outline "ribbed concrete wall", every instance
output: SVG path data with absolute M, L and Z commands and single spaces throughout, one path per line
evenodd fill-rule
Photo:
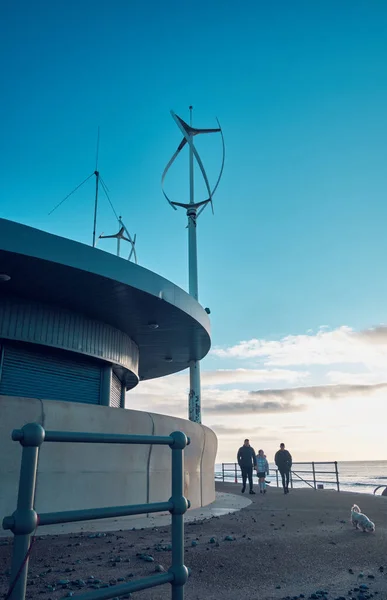
M 217 439 L 212 430 L 184 419 L 132 410 L 121 410 L 101 406 L 0 396 L 0 480 L 1 484 L 0 503 L 0 519 L 14 511 L 16 507 L 17 493 L 21 454 L 21 444 L 12 441 L 10 436 L 13 429 L 22 427 L 25 423 L 35 421 L 40 423 L 48 430 L 81 431 L 109 433 L 169 435 L 172 431 L 183 430 L 192 441 L 185 451 L 185 493 L 194 509 L 210 503 L 215 499 L 214 478 L 214 466 L 217 448 Z M 40 454 L 36 499 L 36 511 L 42 512 L 160 501 L 166 501 L 170 496 L 171 450 L 166 447 L 154 446 L 47 443 L 43 444 Z

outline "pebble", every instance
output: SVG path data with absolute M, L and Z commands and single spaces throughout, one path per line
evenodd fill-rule
M 156 564 L 155 568 L 155 572 L 165 572 L 165 568 L 160 564 Z
M 198 542 L 196 540 L 192 540 L 191 545 L 192 546 L 194 547 L 198 545 Z
M 234 538 L 232 536 L 228 535 L 223 539 L 226 541 L 234 541 Z
M 214 543 L 216 543 L 216 541 L 215 537 L 211 537 L 209 541 L 209 542 L 213 544 Z
M 142 553 L 137 553 L 138 558 L 146 562 L 154 562 L 154 557 L 150 555 Z

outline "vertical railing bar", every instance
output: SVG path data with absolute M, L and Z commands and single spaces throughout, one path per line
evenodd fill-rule
M 337 491 L 340 492 L 339 474 L 338 469 L 338 464 L 336 460 L 335 463 L 335 471 L 336 475 Z
M 171 446 L 172 450 L 172 493 L 171 500 L 173 504 L 172 515 L 172 565 L 170 570 L 173 574 L 174 578 L 171 583 L 172 587 L 172 600 L 184 600 L 184 586 L 188 577 L 188 573 L 184 563 L 184 514 L 187 509 L 187 502 L 184 496 L 184 473 L 183 450 L 187 441 L 185 435 L 180 432 L 175 432 L 170 435 L 174 438 L 174 442 Z
M 312 464 L 313 478 L 314 488 L 317 489 L 316 482 L 315 464 L 313 461 Z
M 34 509 L 35 490 L 39 449 L 44 440 L 44 430 L 38 423 L 31 423 L 23 427 L 24 437 L 20 442 L 23 448 L 22 453 L 17 504 L 17 510 L 9 520 L 13 520 L 14 538 L 9 591 L 6 596 L 7 600 L 24 600 L 25 596 L 28 572 L 29 556 L 31 548 L 31 535 L 36 529 L 38 525 L 37 515 Z

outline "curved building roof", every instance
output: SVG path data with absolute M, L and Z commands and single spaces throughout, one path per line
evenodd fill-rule
M 149 379 L 167 375 L 188 368 L 190 360 L 201 360 L 210 350 L 210 327 L 208 315 L 198 302 L 183 290 L 164 278 L 140 266 L 101 250 L 4 219 L 0 219 L 0 272 L 11 276 L 10 281 L 0 284 L 0 293 L 48 303 L 72 310 L 115 327 L 129 335 L 139 349 L 139 379 Z M 156 330 L 148 325 L 155 323 L 159 326 Z

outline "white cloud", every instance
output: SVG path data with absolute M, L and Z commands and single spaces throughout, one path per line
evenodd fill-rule
M 338 384 L 365 385 L 369 385 L 380 384 L 384 382 L 387 378 L 386 372 L 379 372 L 379 370 L 374 371 L 362 372 L 348 372 L 337 370 L 333 370 L 326 373 L 326 377 L 331 383 Z
M 278 402 L 285 400 L 289 402 L 295 402 L 301 399 L 337 399 L 342 397 L 367 394 L 375 392 L 387 387 L 387 383 L 371 384 L 354 384 L 335 384 L 292 388 L 273 390 L 274 389 L 252 391 L 248 394 L 261 398 L 269 399 Z
M 277 381 L 286 381 L 290 383 L 295 383 L 307 377 L 310 373 L 303 371 L 281 369 L 251 369 L 239 368 L 237 369 L 222 369 L 202 372 L 202 386 L 224 385 L 240 383 L 263 383 Z
M 211 352 L 221 358 L 250 359 L 259 359 L 266 366 L 297 366 L 347 364 L 362 364 L 373 367 L 380 367 L 385 366 L 387 359 L 387 327 L 383 326 L 358 332 L 345 325 L 329 332 L 324 328 L 320 328 L 316 334 L 290 335 L 278 340 L 252 339 L 248 341 L 243 341 L 234 346 L 224 349 L 216 348 Z

